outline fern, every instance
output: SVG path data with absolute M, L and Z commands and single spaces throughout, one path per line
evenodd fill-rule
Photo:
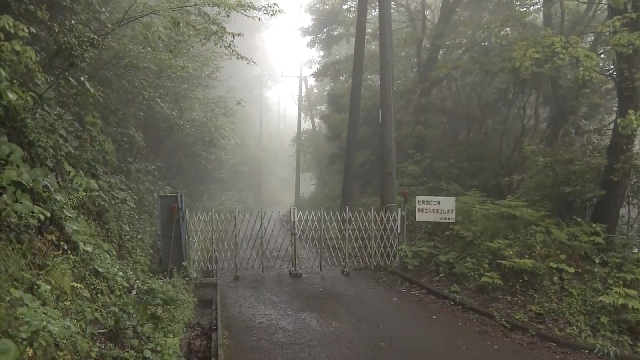
M 52 261 L 52 264 L 44 270 L 45 277 L 50 280 L 51 285 L 52 285 L 63 291 L 69 298 L 72 294 L 73 275 L 71 269 L 71 265 L 67 262 L 66 258 L 61 257 Z
M 508 268 L 518 271 L 530 271 L 535 270 L 539 267 L 539 263 L 532 259 L 512 259 L 508 260 L 500 260 L 497 262 Z
M 80 191 L 76 193 L 72 195 L 71 195 L 67 201 L 67 204 L 72 208 L 76 208 L 80 206 L 88 195 L 85 191 Z

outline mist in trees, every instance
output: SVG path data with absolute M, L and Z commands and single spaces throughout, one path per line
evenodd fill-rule
M 223 64 L 222 77 L 228 95 L 238 101 L 237 108 L 230 118 L 235 127 L 234 136 L 237 140 L 231 149 L 230 157 L 231 161 L 224 170 L 229 186 L 225 188 L 228 199 L 223 203 L 219 201 L 214 205 L 240 206 L 249 209 L 257 209 L 261 207 L 287 206 L 293 202 L 293 193 L 294 167 L 292 143 L 295 109 L 288 109 L 288 127 L 285 123 L 285 105 L 290 102 L 273 99 L 273 91 L 282 81 L 281 74 L 277 73 L 276 66 L 271 61 L 263 32 L 269 28 L 271 19 L 257 20 L 236 16 L 230 21 L 229 29 L 242 32 L 243 37 L 236 40 L 239 52 L 252 60 L 248 62 L 241 59 L 230 59 Z M 260 123 L 262 117 L 262 148 L 260 148 Z M 259 198 L 260 187 L 263 195 L 262 204 Z M 263 167 L 261 175 L 259 167 Z

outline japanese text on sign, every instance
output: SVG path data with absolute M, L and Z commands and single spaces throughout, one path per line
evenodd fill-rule
M 455 197 L 418 196 L 416 198 L 416 221 L 423 222 L 455 222 Z

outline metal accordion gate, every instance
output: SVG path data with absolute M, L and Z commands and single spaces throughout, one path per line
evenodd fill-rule
M 317 211 L 301 211 L 293 207 L 287 211 L 264 211 L 244 212 L 237 210 L 187 213 L 188 266 L 192 274 L 199 277 L 217 277 L 224 272 L 232 272 L 236 277 L 240 272 L 255 270 L 263 272 L 281 269 L 293 276 L 300 276 L 303 270 L 308 271 L 331 269 L 339 269 L 347 276 L 350 269 L 383 267 L 395 265 L 399 262 L 398 242 L 400 234 L 401 212 L 384 212 L 377 209 L 339 212 Z

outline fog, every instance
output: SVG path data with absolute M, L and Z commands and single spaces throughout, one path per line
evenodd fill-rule
M 228 183 L 239 185 L 231 188 L 232 196 L 241 207 L 257 209 L 261 207 L 284 207 L 294 203 L 295 160 L 295 141 L 297 118 L 298 77 L 300 64 L 308 62 L 310 52 L 299 32 L 299 27 L 305 25 L 301 20 L 305 17 L 299 2 L 286 1 L 278 4 L 284 12 L 275 18 L 258 21 L 241 16 L 233 16 L 229 22 L 227 30 L 243 34 L 235 42 L 239 52 L 251 60 L 231 59 L 221 64 L 221 79 L 224 85 L 220 90 L 227 99 L 237 104 L 230 116 L 236 141 L 230 154 L 230 160 L 236 167 L 250 169 L 247 173 L 229 168 Z M 301 194 L 308 195 L 313 191 L 314 177 L 308 172 L 301 175 Z M 303 131 L 311 126 L 305 110 L 302 120 Z M 312 72 L 306 64 L 302 75 L 307 76 Z M 234 203 L 222 203 L 226 208 Z M 260 136 L 262 136 L 262 151 L 260 147 Z M 259 127 L 262 119 L 262 135 Z

